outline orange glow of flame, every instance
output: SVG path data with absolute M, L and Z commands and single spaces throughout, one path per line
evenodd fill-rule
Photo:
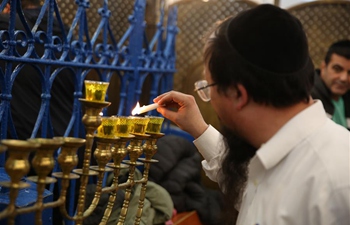
M 133 110 L 132 111 L 132 115 L 134 115 L 139 114 L 140 106 L 139 102 L 137 102 L 137 104 Z

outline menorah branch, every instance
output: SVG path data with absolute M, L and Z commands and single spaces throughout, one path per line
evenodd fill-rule
M 133 190 L 136 185 L 141 185 L 140 195 L 135 218 L 135 225 L 140 224 L 145 200 L 150 164 L 158 161 L 151 158 L 157 151 L 156 141 L 165 134 L 159 133 L 163 118 L 157 117 L 102 117 L 100 112 L 111 103 L 102 101 L 79 99 L 85 108 L 85 113 L 82 119 L 86 132 L 85 139 L 70 137 L 38 138 L 29 139 L 25 141 L 15 140 L 2 140 L 0 147 L 0 151 L 8 150 L 8 158 L 6 162 L 5 169 L 12 180 L 6 182 L 2 182 L 1 185 L 9 188 L 9 203 L 6 209 L 0 212 L 0 219 L 7 218 L 8 224 L 14 225 L 16 216 L 22 214 L 35 213 L 35 225 L 43 225 L 43 213 L 45 209 L 58 207 L 63 217 L 79 225 L 83 224 L 83 221 L 95 211 L 103 193 L 110 194 L 100 225 L 105 225 L 110 218 L 117 196 L 117 191 L 121 189 L 125 190 L 124 200 L 117 224 L 120 225 L 124 224 L 127 217 Z M 17 209 L 16 200 L 20 190 L 29 186 L 28 182 L 23 182 L 22 178 L 27 174 L 30 168 L 28 158 L 31 151 L 36 152 L 31 163 L 37 175 L 28 177 L 27 180 L 36 183 L 37 189 L 37 198 L 35 205 Z M 66 206 L 68 189 L 73 179 L 80 179 L 78 198 L 75 215 L 69 215 Z M 58 178 L 60 182 L 60 191 L 57 201 L 44 203 L 44 194 L 46 185 L 56 182 Z M 87 208 L 85 202 L 87 193 L 86 189 L 90 176 L 97 176 L 96 187 L 92 201 Z M 113 171 L 114 178 L 110 186 L 102 187 L 105 174 Z M 85 149 L 81 168 L 76 168 L 78 164 L 78 157 L 77 150 L 85 145 Z M 128 169 L 128 178 L 126 182 L 118 183 L 119 172 L 123 169 Z M 135 180 L 136 166 L 145 164 L 142 179 Z M 54 167 L 54 153 L 58 150 L 57 162 L 61 171 L 52 173 L 53 178 L 49 176 Z M 91 165 L 92 152 L 98 165 Z M 145 158 L 139 158 L 144 152 Z M 97 146 L 93 149 L 94 140 Z M 125 156 L 129 156 L 129 160 L 125 160 Z M 96 91 L 97 97 L 101 96 Z

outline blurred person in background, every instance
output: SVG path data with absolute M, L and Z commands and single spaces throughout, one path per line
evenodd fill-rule
M 332 44 L 329 48 L 319 70 L 316 70 L 315 81 L 315 85 L 311 93 L 313 98 L 321 100 L 329 117 L 338 124 L 350 129 L 350 40 L 342 40 Z

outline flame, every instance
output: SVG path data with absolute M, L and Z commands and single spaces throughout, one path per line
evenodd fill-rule
M 140 106 L 139 102 L 137 102 L 137 103 L 134 109 L 133 109 L 131 114 L 134 115 L 139 114 Z

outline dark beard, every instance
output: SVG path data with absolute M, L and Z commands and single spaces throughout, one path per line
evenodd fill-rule
M 248 174 L 248 166 L 251 158 L 254 156 L 257 149 L 251 145 L 237 134 L 237 133 L 223 126 L 221 130 L 224 137 L 224 141 L 226 145 L 226 155 L 223 160 L 222 164 L 222 168 L 223 178 L 221 182 L 222 187 L 224 191 L 225 198 L 226 208 L 224 215 L 225 224 L 235 224 L 238 215 L 235 207 L 239 205 L 241 201 L 241 196 L 246 185 Z

